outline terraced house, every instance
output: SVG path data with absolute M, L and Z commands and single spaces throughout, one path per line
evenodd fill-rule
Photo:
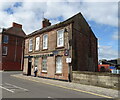
M 34 75 L 34 67 L 36 66 L 38 67 L 38 71 L 37 76 L 41 77 L 50 78 L 54 79 L 67 80 L 67 81 L 72 79 L 72 71 L 97 71 L 98 62 L 97 49 L 97 39 L 86 21 L 83 17 L 81 13 L 79 13 L 64 21 L 54 25 L 51 25 L 51 24 L 48 19 L 44 19 L 42 23 L 42 26 L 44 26 L 40 29 L 35 31 L 27 36 L 25 40 L 25 48 L 24 63 L 24 67 L 23 74 L 30 75 Z
M 22 28 L 22 25 L 17 23 L 13 22 L 12 27 L 6 28 L 2 28 L 0 34 L 0 70 L 23 70 L 23 63 L 24 59 L 23 61 L 24 51 L 24 38 L 26 34 L 24 32 Z

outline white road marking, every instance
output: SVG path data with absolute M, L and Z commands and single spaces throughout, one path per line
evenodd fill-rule
M 28 91 L 29 90 L 21 87 L 18 87 L 18 86 L 8 83 L 4 83 L 7 85 L 13 86 L 13 87 L 24 90 L 24 91 Z
M 55 98 L 49 96 L 48 98 L 54 100 L 59 100 Z
M 10 92 L 14 93 L 15 92 L 2 86 L 0 86 L 0 88 L 1 88 Z

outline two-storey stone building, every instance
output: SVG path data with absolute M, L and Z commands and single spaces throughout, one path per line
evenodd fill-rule
M 18 24 L 14 22 L 13 23 L 12 27 L 6 28 L 2 28 L 0 34 L 0 70 L 23 70 L 23 63 L 24 59 L 23 61 L 24 51 L 24 40 L 25 34 L 22 28 L 22 25 L 20 24 Z
M 79 13 L 64 21 L 57 24 L 53 25 L 52 26 L 48 19 L 44 19 L 42 23 L 43 25 L 44 26 L 40 29 L 35 31 L 27 36 L 25 40 L 25 48 L 24 63 L 24 67 L 23 74 L 30 75 L 34 75 L 34 67 L 36 66 L 38 67 L 38 71 L 37 75 L 40 77 L 43 77 L 56 79 L 67 80 L 71 80 L 72 76 L 72 71 L 97 71 L 98 66 L 97 43 L 97 39 L 86 21 L 83 17 L 81 13 Z

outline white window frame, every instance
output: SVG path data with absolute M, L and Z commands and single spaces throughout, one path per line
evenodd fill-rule
M 48 49 L 48 34 L 44 34 L 46 35 L 43 35 L 43 49 Z
M 9 39 L 8 35 L 3 35 L 3 43 L 7 44 Z
M 47 72 L 47 56 L 45 59 L 43 56 L 42 61 L 42 72 Z M 43 60 L 46 59 L 46 70 L 43 70 Z
M 3 49 L 5 49 L 5 53 L 2 52 L 2 55 L 7 55 L 8 51 L 8 47 L 7 46 L 3 46 Z
M 30 53 L 33 49 L 33 40 L 31 39 L 29 39 L 29 51 Z M 31 43 L 31 41 L 32 41 L 32 42 Z
M 36 51 L 40 49 L 40 37 L 36 37 L 36 38 L 35 42 L 36 41 L 35 45 L 35 49 Z
M 57 47 L 60 47 L 64 46 L 64 29 L 61 29 L 57 31 Z
M 57 56 L 56 59 L 56 73 L 61 74 L 63 72 L 62 68 L 63 70 L 62 58 L 61 56 Z M 59 63 L 58 60 L 61 60 Z

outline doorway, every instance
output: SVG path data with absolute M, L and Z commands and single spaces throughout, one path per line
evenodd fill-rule
M 32 63 L 30 58 L 28 61 L 28 71 L 27 75 L 30 76 L 31 74 L 31 67 Z

